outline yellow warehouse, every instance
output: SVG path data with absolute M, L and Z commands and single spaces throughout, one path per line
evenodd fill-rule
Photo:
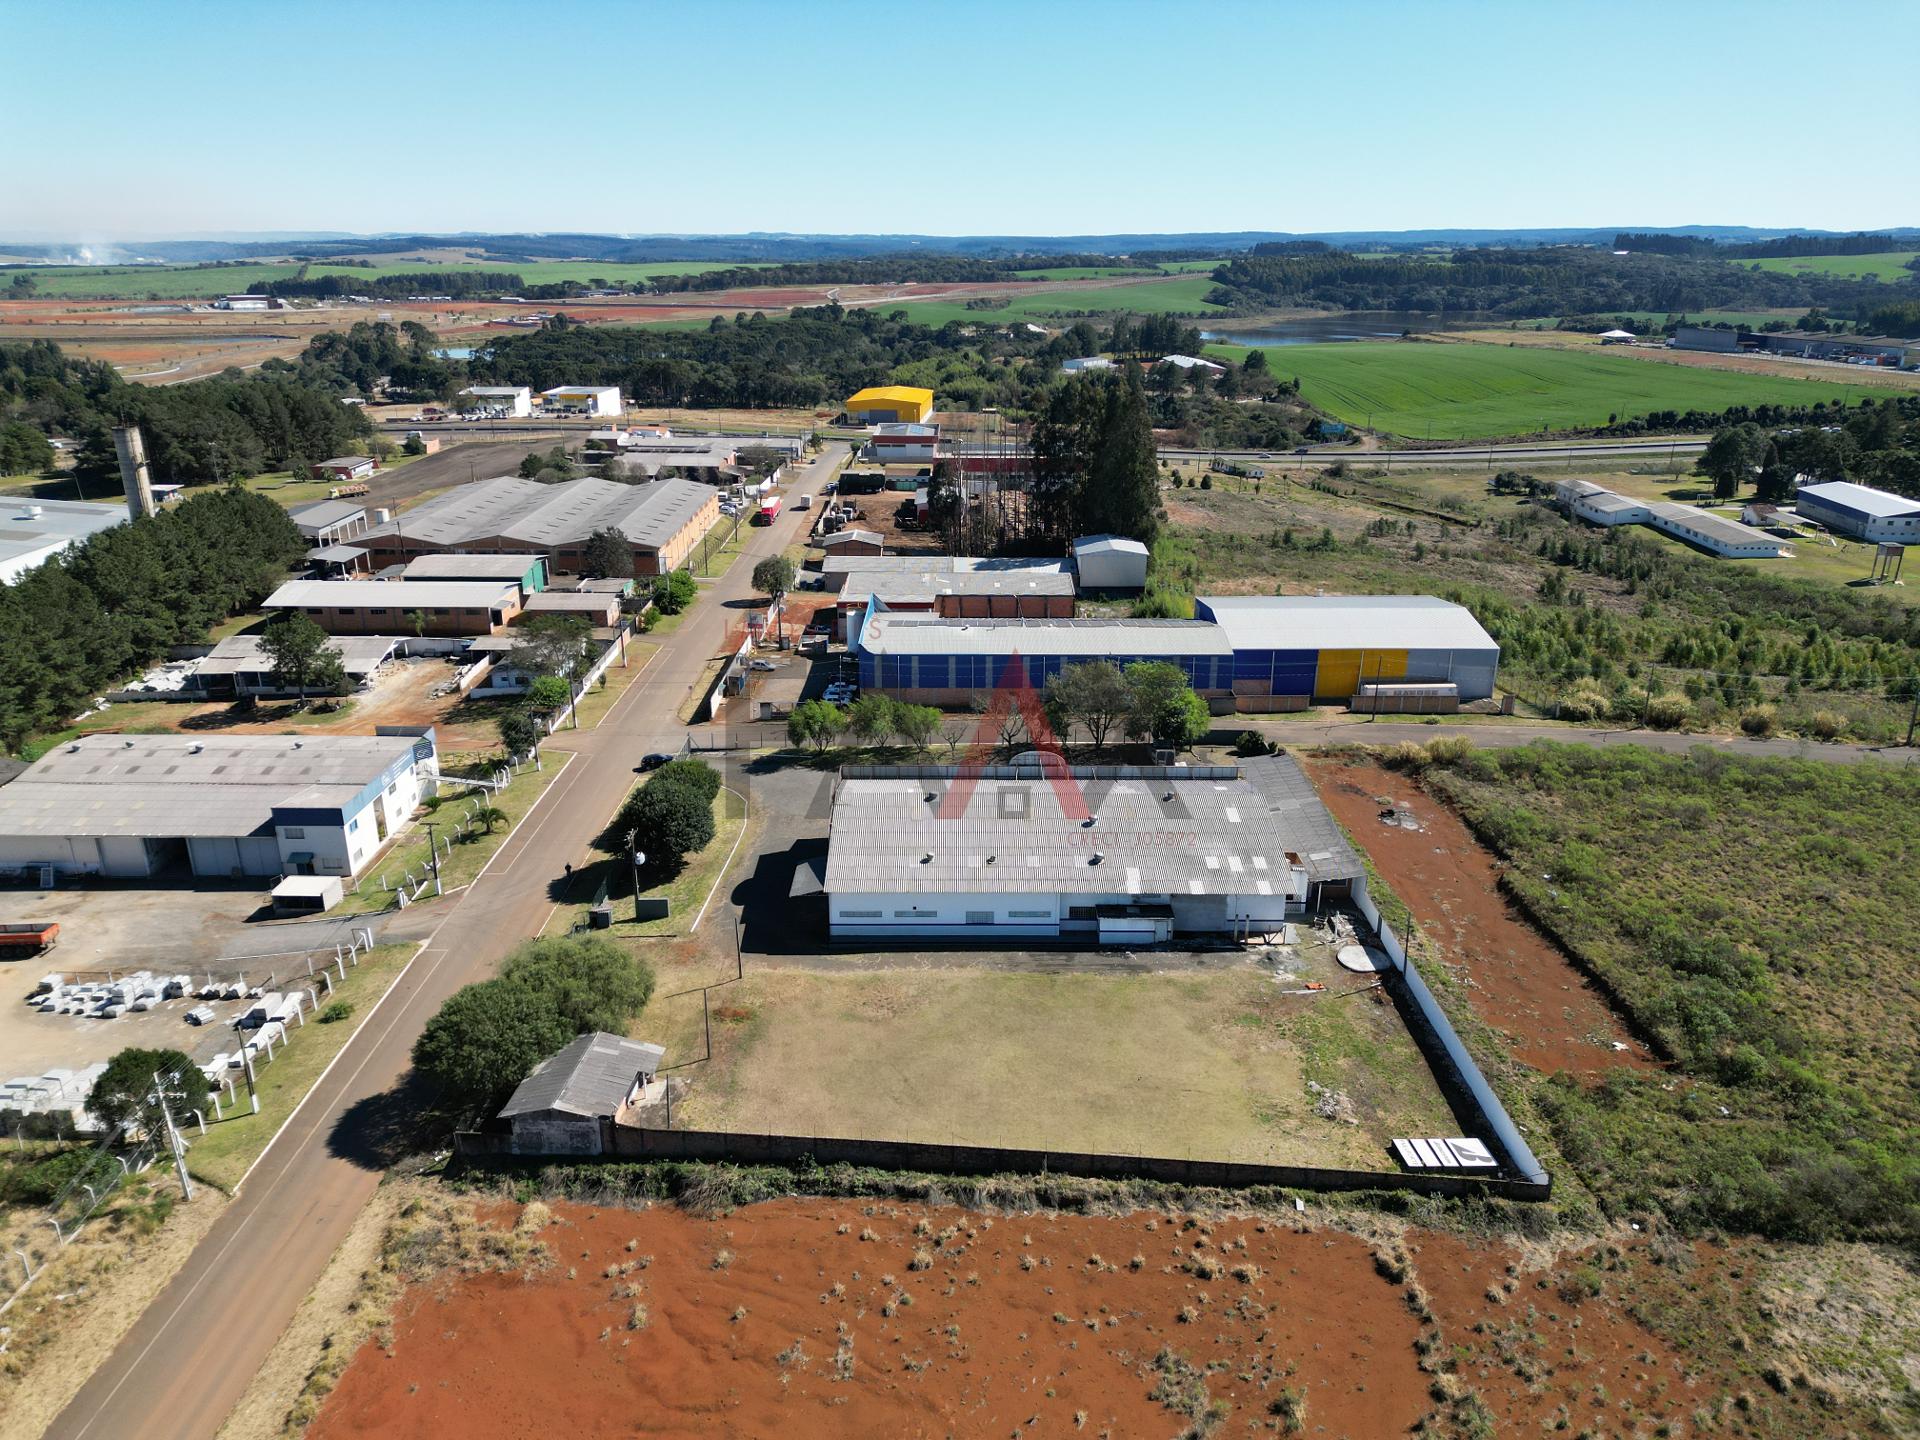
M 926 388 L 903 386 L 881 386 L 862 389 L 847 400 L 845 408 L 850 419 L 856 423 L 917 423 L 925 421 L 934 411 L 933 392 Z

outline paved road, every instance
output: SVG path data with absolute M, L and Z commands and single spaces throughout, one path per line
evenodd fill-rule
M 1341 445 L 1315 446 L 1305 457 L 1284 451 L 1238 451 L 1161 447 L 1158 453 L 1162 460 L 1193 461 L 1215 458 L 1245 463 L 1271 463 L 1294 466 L 1342 463 L 1363 465 L 1390 464 L 1395 461 L 1466 466 L 1499 462 L 1570 463 L 1641 457 L 1693 456 L 1706 448 L 1705 438 L 1678 437 L 1665 439 L 1607 441 L 1597 440 L 1556 444 L 1532 442 L 1461 447 L 1453 446 L 1358 448 Z
M 406 1102 L 394 1103 L 414 1037 L 447 996 L 460 986 L 488 975 L 517 939 L 538 932 L 552 911 L 552 890 L 566 861 L 580 859 L 630 784 L 636 758 L 684 734 L 675 713 L 749 596 L 752 564 L 796 541 L 813 514 L 788 507 L 773 527 L 752 530 L 748 548 L 652 657 L 648 669 L 593 730 L 555 736 L 548 749 L 576 752 L 537 807 L 456 903 L 240 1188 L 238 1196 L 176 1276 L 46 1433 L 57 1440 L 203 1440 L 215 1434 L 376 1187 L 385 1160 L 378 1143 L 388 1121 Z M 816 493 L 847 451 L 838 445 L 797 478 L 789 494 Z

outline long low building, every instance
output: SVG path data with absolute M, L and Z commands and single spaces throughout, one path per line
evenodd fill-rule
M 331 635 L 391 634 L 397 630 L 436 637 L 497 634 L 520 614 L 523 600 L 517 583 L 495 581 L 292 580 L 280 586 L 261 607 L 270 611 L 295 611 L 306 615 Z
M 1065 561 L 976 559 L 972 557 L 928 557 L 937 560 L 961 560 L 967 563 L 917 569 L 910 566 L 845 570 L 832 577 L 840 582 L 835 607 L 834 638 L 857 644 L 866 613 L 925 613 L 953 619 L 980 618 L 1069 619 L 1074 615 L 1075 581 Z M 911 559 L 915 557 L 855 557 L 847 559 Z
M 217 643 L 187 677 L 185 691 L 208 700 L 235 699 L 245 697 L 268 698 L 298 693 L 276 681 L 274 660 L 258 634 L 232 636 Z M 328 647 L 339 660 L 346 675 L 348 690 L 363 688 L 403 642 L 399 635 L 347 635 L 333 639 Z
M 1567 480 L 1556 485 L 1557 497 L 1572 515 L 1593 524 L 1606 528 L 1622 525 L 1647 523 L 1650 513 L 1648 503 L 1621 495 L 1589 480 Z
M 1777 558 L 1794 554 L 1790 542 L 1704 509 L 1670 502 L 1649 505 L 1647 523 L 1652 528 L 1710 553 L 1727 558 Z
M 525 597 L 545 590 L 549 582 L 545 557 L 535 554 L 506 552 L 482 554 L 446 553 L 423 555 L 407 562 L 401 578 L 408 583 L 427 581 L 486 581 L 515 583 Z
M 1018 619 L 948 620 L 926 614 L 877 614 L 866 625 L 857 648 L 861 687 L 917 703 L 962 707 L 996 689 L 1019 688 L 1023 683 L 1037 691 L 1067 664 L 1104 659 L 1123 666 L 1136 661 L 1167 661 L 1179 667 L 1197 692 L 1223 696 L 1231 692 L 1234 653 L 1220 626 L 1200 621 L 1100 619 Z
M 994 766 L 848 767 L 836 786 L 824 882 L 831 937 L 845 942 L 959 940 L 1001 944 L 1011 940 L 1074 940 L 1089 944 L 1142 946 L 1181 937 L 1268 934 L 1305 913 L 1311 899 L 1312 877 L 1297 842 L 1259 789 L 1234 766 L 1069 768 L 1052 756 L 1047 763 Z
M 1482 700 L 1494 694 L 1500 646 L 1465 607 L 1431 596 L 1247 596 L 1199 598 L 1195 604 L 1196 619 L 1217 623 L 1232 653 L 1231 686 L 1238 707 L 1248 710 L 1302 708 L 1311 703 L 1348 703 L 1364 686 L 1403 681 L 1454 687 L 1458 701 Z
M 631 544 L 636 575 L 658 575 L 680 567 L 719 517 L 719 494 L 711 487 L 678 478 L 631 485 L 591 477 L 550 485 L 515 477 L 503 477 L 460 486 L 370 530 L 362 541 L 378 567 L 407 562 L 428 553 L 527 553 L 545 557 L 551 570 L 579 574 L 588 540 L 597 530 L 615 529 Z
M 1875 543 L 1913 544 L 1920 541 L 1920 501 L 1850 482 L 1827 482 L 1800 486 L 1795 502 L 1796 513 L 1803 519 L 1820 524 L 1831 531 Z
M 178 873 L 221 879 L 299 874 L 357 877 L 438 785 L 437 753 L 431 730 L 415 735 L 278 737 L 93 734 L 57 747 L 0 790 L 0 870 L 143 879 Z

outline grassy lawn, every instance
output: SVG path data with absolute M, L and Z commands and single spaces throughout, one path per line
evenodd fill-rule
M 1915 273 L 1906 267 L 1920 252 L 1909 250 L 1855 255 L 1834 255 L 1803 257 L 1771 257 L 1731 262 L 1742 266 L 1779 273 L 1876 280 L 1886 283 L 1913 281 Z
M 236 1079 L 237 1106 L 226 1106 L 228 1118 L 217 1122 L 209 1118 L 207 1135 L 199 1136 L 190 1128 L 189 1173 L 230 1192 L 314 1083 L 323 1069 L 351 1038 L 416 949 L 412 944 L 380 945 L 347 970 L 344 982 L 335 974 L 333 999 L 351 1003 L 354 1012 L 345 1020 L 322 1024 L 311 1013 L 305 1025 L 290 1028 L 286 1047 L 276 1047 L 272 1064 L 256 1064 L 256 1081 L 261 1100 L 261 1114 L 253 1116 L 245 1099 L 244 1081 Z M 330 1002 L 317 981 L 322 1012 Z
M 480 828 L 463 837 L 460 817 L 469 791 L 465 786 L 447 786 L 447 801 L 430 820 L 439 821 L 442 841 L 441 880 L 446 892 L 471 882 L 501 846 L 572 757 L 562 752 L 544 749 L 541 770 L 525 768 L 489 804 L 505 812 L 510 819 L 489 834 Z M 381 883 L 383 875 L 395 880 L 410 869 L 417 877 L 430 869 L 426 830 L 417 823 L 412 832 L 372 867 L 356 888 L 348 891 L 336 914 L 371 913 L 389 909 L 393 896 Z M 452 856 L 445 855 L 444 840 L 453 835 Z M 429 892 L 422 892 L 421 901 L 431 898 Z
M 722 515 L 704 536 L 696 551 L 693 572 L 698 578 L 713 579 L 724 575 L 752 538 L 752 530 L 743 518 L 738 519 Z
M 575 708 L 578 729 L 593 729 L 626 691 L 645 666 L 658 646 L 629 638 L 628 643 L 628 663 L 624 666 L 616 659 L 604 673 L 603 680 L 588 690 Z
M 1609 415 L 1631 417 L 1657 410 L 1723 410 L 1731 406 L 1769 403 L 1803 406 L 1822 401 L 1854 403 L 1884 396 L 1873 387 L 1664 364 L 1587 350 L 1473 344 L 1388 341 L 1289 346 L 1274 360 L 1283 374 L 1299 376 L 1307 402 L 1340 419 L 1409 438 L 1445 440 L 1487 438 L 1607 424 Z M 1210 356 L 1240 362 L 1248 347 L 1216 344 L 1205 347 Z
M 694 1126 L 1384 1168 L 1383 1146 L 1392 1135 L 1450 1133 L 1453 1123 L 1417 1049 L 1392 1011 L 1363 997 L 1288 996 L 1257 966 L 1194 974 L 1020 973 L 989 968 L 894 969 L 881 957 L 872 972 L 829 974 L 755 968 L 742 981 L 712 990 L 714 1061 L 682 1070 L 690 1089 L 675 1122 Z M 656 999 L 632 1030 L 668 1044 L 670 1065 L 701 1056 L 701 995 L 679 994 L 664 975 Z M 1310 1079 L 1341 1090 L 1359 1122 L 1351 1125 L 1316 1116 Z
M 915 322 L 937 327 L 950 322 L 1000 324 L 1085 313 L 1092 314 L 1132 313 L 1137 314 L 1224 314 L 1223 308 L 1205 303 L 1205 296 L 1215 285 L 1209 275 L 1199 274 L 1146 282 L 1087 286 L 1012 297 L 996 309 L 969 310 L 964 303 L 933 301 L 885 302 L 875 307 L 885 311 L 902 310 Z
M 1674 1074 L 1615 1072 L 1596 1090 L 1560 1076 L 1538 1092 L 1560 1148 L 1614 1215 L 1656 1207 L 1687 1223 L 1796 1239 L 1875 1238 L 1911 1244 L 1920 1233 L 1920 1161 L 1911 1142 L 1920 1125 L 1920 1098 L 1912 1074 L 1920 1010 L 1905 933 L 1920 890 L 1910 859 L 1920 835 L 1920 776 L 1894 765 L 1743 759 L 1701 751 L 1687 757 L 1534 743 L 1522 750 L 1484 752 L 1427 772 L 1427 779 L 1512 866 L 1506 881 L 1521 904 L 1613 986 L 1633 1015 L 1677 1057 Z
M 575 868 L 566 900 L 551 918 L 544 933 L 563 935 L 587 923 L 588 908 L 604 883 L 616 920 L 610 934 L 617 939 L 643 940 L 686 934 L 732 859 L 747 851 L 739 849 L 743 831 L 750 825 L 741 796 L 723 788 L 714 800 L 715 837 L 705 849 L 688 859 L 679 875 L 643 890 L 643 898 L 667 898 L 671 906 L 665 919 L 637 922 L 633 918 L 632 868 L 624 856 L 596 846 L 588 862 Z
M 329 498 L 329 492 L 336 482 L 307 479 L 295 480 L 290 471 L 264 473 L 240 482 L 244 488 L 267 496 L 283 506 L 290 508 Z
M 209 639 L 216 642 L 243 633 L 250 633 L 257 628 L 263 627 L 266 619 L 263 611 L 247 611 L 229 618 L 210 629 Z

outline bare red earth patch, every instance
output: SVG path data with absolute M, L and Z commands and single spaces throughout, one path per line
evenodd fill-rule
M 637 1212 L 561 1205 L 544 1236 L 556 1262 L 534 1276 L 456 1276 L 409 1291 L 395 1320 L 391 1352 L 363 1346 L 310 1431 L 315 1440 L 357 1437 L 688 1436 L 899 1437 L 1043 1435 L 1172 1436 L 1191 1423 L 1181 1408 L 1226 1402 L 1239 1425 L 1263 1422 L 1286 1391 L 1304 1394 L 1312 1434 L 1363 1436 L 1402 1435 L 1431 1405 L 1413 1345 L 1421 1328 L 1397 1287 L 1377 1275 L 1368 1246 L 1350 1235 L 1236 1219 L 1190 1228 L 1164 1217 L 985 1216 L 967 1211 L 835 1201 L 787 1201 L 755 1206 L 709 1221 L 669 1208 Z
M 1470 1002 L 1478 1015 L 1510 1036 L 1517 1058 L 1547 1072 L 1597 1072 L 1620 1066 L 1647 1068 L 1656 1063 L 1626 1030 L 1608 1004 L 1561 950 L 1528 924 L 1498 889 L 1500 866 L 1457 815 L 1407 777 L 1376 764 L 1312 761 L 1308 767 L 1324 803 L 1365 851 L 1387 884 L 1407 905 L 1420 929 L 1468 973 Z M 1393 810 L 1391 823 L 1380 813 Z

